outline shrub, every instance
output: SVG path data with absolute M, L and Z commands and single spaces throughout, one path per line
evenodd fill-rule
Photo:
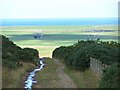
M 119 50 L 120 44 L 112 41 L 110 42 L 103 42 L 98 40 L 94 41 L 92 40 L 89 40 L 85 41 L 77 41 L 79 42 L 70 46 L 62 46 L 58 48 L 56 48 L 53 52 L 53 58 L 56 58 L 64 60 L 64 61 L 66 65 L 75 69 L 84 71 L 85 70 L 88 68 L 89 68 L 90 64 L 89 57 L 95 58 L 99 60 L 103 63 L 109 65 L 113 64 L 114 63 L 118 62 L 119 55 L 117 54 L 119 54 Z
M 7 38 L 6 37 L 2 35 L 2 36 L 0 36 L 1 37 L 2 37 L 2 57 L 3 65 L 10 68 L 10 69 L 14 69 L 19 67 L 23 65 L 19 64 L 19 62 L 23 61 L 24 62 L 31 62 L 35 64 L 39 63 L 38 62 L 39 54 L 37 50 L 35 49 L 29 48 L 25 48 L 23 49 L 15 44 Z
M 112 64 L 111 66 L 104 70 L 103 75 L 100 82 L 100 88 L 120 88 L 119 84 L 120 76 L 119 78 L 120 68 L 119 70 L 120 64 L 116 63 Z

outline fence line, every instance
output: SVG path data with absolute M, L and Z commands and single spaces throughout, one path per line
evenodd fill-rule
M 90 56 L 90 66 L 91 70 L 99 76 L 101 76 L 103 72 L 104 69 L 110 66 L 108 65 L 106 65 L 98 60 L 94 58 L 91 58 Z

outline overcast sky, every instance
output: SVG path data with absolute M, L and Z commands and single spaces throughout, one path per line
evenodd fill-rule
M 0 0 L 0 8 L 2 9 L 1 11 L 0 18 L 72 18 L 89 17 L 117 17 L 118 15 L 118 1 L 120 0 Z

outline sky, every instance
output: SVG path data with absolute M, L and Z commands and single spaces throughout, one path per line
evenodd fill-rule
M 0 0 L 0 18 L 70 18 L 93 17 L 117 17 L 118 15 L 118 1 L 120 0 Z

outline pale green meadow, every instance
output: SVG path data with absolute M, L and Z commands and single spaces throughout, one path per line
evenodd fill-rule
M 75 43 L 79 40 L 96 39 L 100 38 L 100 40 L 107 41 L 117 41 L 118 35 L 118 28 L 117 26 L 107 25 L 102 26 L 98 25 L 100 26 L 14 26 L 1 27 L 2 29 L 2 34 L 6 36 L 16 44 L 22 47 L 22 48 L 27 47 L 33 48 L 37 49 L 40 53 L 40 56 L 43 57 L 51 57 L 52 55 L 52 51 L 56 48 L 60 46 L 66 45 L 65 46 L 74 44 Z M 40 39 L 35 39 L 34 36 L 35 33 L 42 33 L 43 35 L 44 36 Z M 94 32 L 90 30 L 106 30 L 106 32 Z M 114 30 L 114 32 L 107 32 L 107 30 Z M 91 32 L 86 32 L 89 31 Z

